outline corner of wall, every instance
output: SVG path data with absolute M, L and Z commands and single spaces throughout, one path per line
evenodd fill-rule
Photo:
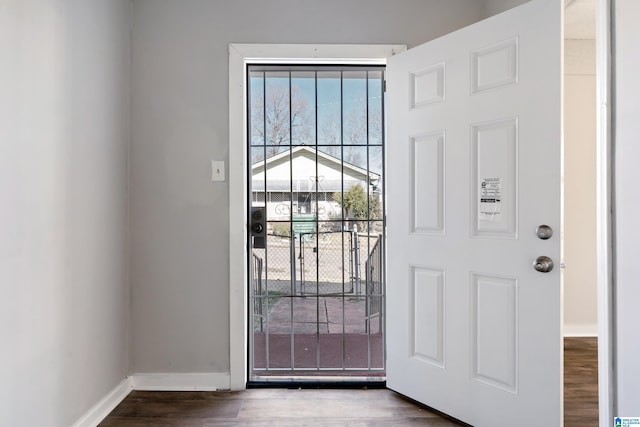
M 109 414 L 114 409 L 126 398 L 133 388 L 133 383 L 130 376 L 124 380 L 110 392 L 92 407 L 75 422 L 71 427 L 95 427 L 106 418 Z

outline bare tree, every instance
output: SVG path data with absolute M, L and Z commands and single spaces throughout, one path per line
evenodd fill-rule
M 252 96 L 251 120 L 252 145 L 267 145 L 266 156 L 270 157 L 282 151 L 281 147 L 291 143 L 314 145 L 316 128 L 314 117 L 314 106 L 310 104 L 303 90 L 298 85 L 292 85 L 290 89 L 288 84 L 273 82 L 267 86 L 265 103 L 264 93 L 258 92 Z M 318 118 L 318 144 L 326 146 L 321 151 L 355 165 L 366 168 L 366 150 L 360 147 L 368 143 L 382 144 L 382 120 L 381 105 L 376 103 L 367 103 L 366 97 L 359 97 L 349 101 L 351 104 L 347 111 L 341 112 L 339 106 L 331 112 L 327 112 Z M 263 160 L 264 154 L 255 152 L 252 157 L 253 162 Z M 344 149 L 339 147 L 344 143 Z
M 338 157 L 342 157 L 345 162 L 366 168 L 366 159 L 365 150 L 361 147 L 370 142 L 381 145 L 382 125 L 382 118 L 380 107 L 375 105 L 368 105 L 365 98 L 360 97 L 350 101 L 352 105 L 346 113 L 341 126 L 340 114 L 335 111 L 326 115 L 322 121 L 320 132 L 320 144 L 330 146 L 321 148 L 326 153 Z M 343 149 L 339 146 L 344 143 Z
M 339 158 L 341 157 L 341 150 L 340 146 L 341 142 L 341 131 L 339 111 L 334 111 L 325 114 L 322 120 L 319 116 L 319 138 L 318 143 L 326 146 L 321 148 L 321 151 L 334 157 Z
M 300 87 L 293 85 L 290 92 L 288 85 L 276 83 L 268 86 L 266 93 L 266 101 L 262 93 L 256 94 L 252 99 L 251 118 L 252 138 L 253 144 L 267 144 L 267 158 L 280 152 L 280 145 L 289 145 L 292 141 L 299 144 L 308 143 L 310 134 L 308 101 Z

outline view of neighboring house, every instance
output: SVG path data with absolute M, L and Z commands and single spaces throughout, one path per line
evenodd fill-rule
M 319 220 L 342 220 L 341 205 L 334 198 L 334 194 L 347 191 L 358 184 L 368 193 L 370 198 L 380 198 L 380 175 L 340 160 L 333 156 L 306 145 L 301 145 L 282 152 L 252 165 L 252 206 L 266 206 L 268 220 L 289 220 L 291 208 L 294 216 L 308 215 L 313 219 L 316 215 Z M 265 166 L 267 171 L 267 178 L 265 181 Z

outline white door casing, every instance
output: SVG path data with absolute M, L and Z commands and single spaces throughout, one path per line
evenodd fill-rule
M 523 5 L 388 59 L 387 78 L 388 118 L 387 167 L 387 383 L 390 388 L 475 426 L 550 426 L 562 424 L 562 354 L 560 256 L 562 109 L 562 1 L 534 0 Z M 534 270 L 533 261 L 542 254 L 557 262 L 553 271 L 545 274 Z M 541 223 L 551 226 L 556 233 L 548 240 L 540 240 L 534 232 Z
M 406 50 L 406 46 L 397 44 L 379 45 L 360 45 L 286 44 L 282 45 L 260 44 L 229 44 L 229 125 L 230 129 L 229 150 L 229 199 L 230 290 L 230 332 L 229 336 L 230 354 L 230 362 L 229 385 L 220 388 L 240 390 L 245 388 L 247 380 L 247 318 L 248 296 L 247 239 L 248 235 L 247 199 L 247 123 L 246 74 L 247 64 L 337 64 L 372 65 L 385 64 L 387 58 Z

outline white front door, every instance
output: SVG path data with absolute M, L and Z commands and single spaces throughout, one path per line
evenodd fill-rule
M 562 424 L 562 374 L 561 287 L 560 283 L 562 2 L 555 0 L 534 0 L 519 7 L 390 58 L 387 67 L 388 127 L 387 158 L 388 171 L 387 248 L 387 383 L 390 388 L 474 426 L 553 426 Z M 549 273 L 537 272 L 533 265 L 538 256 L 549 256 L 556 264 Z M 537 237 L 536 228 L 546 223 L 555 233 L 547 240 Z

